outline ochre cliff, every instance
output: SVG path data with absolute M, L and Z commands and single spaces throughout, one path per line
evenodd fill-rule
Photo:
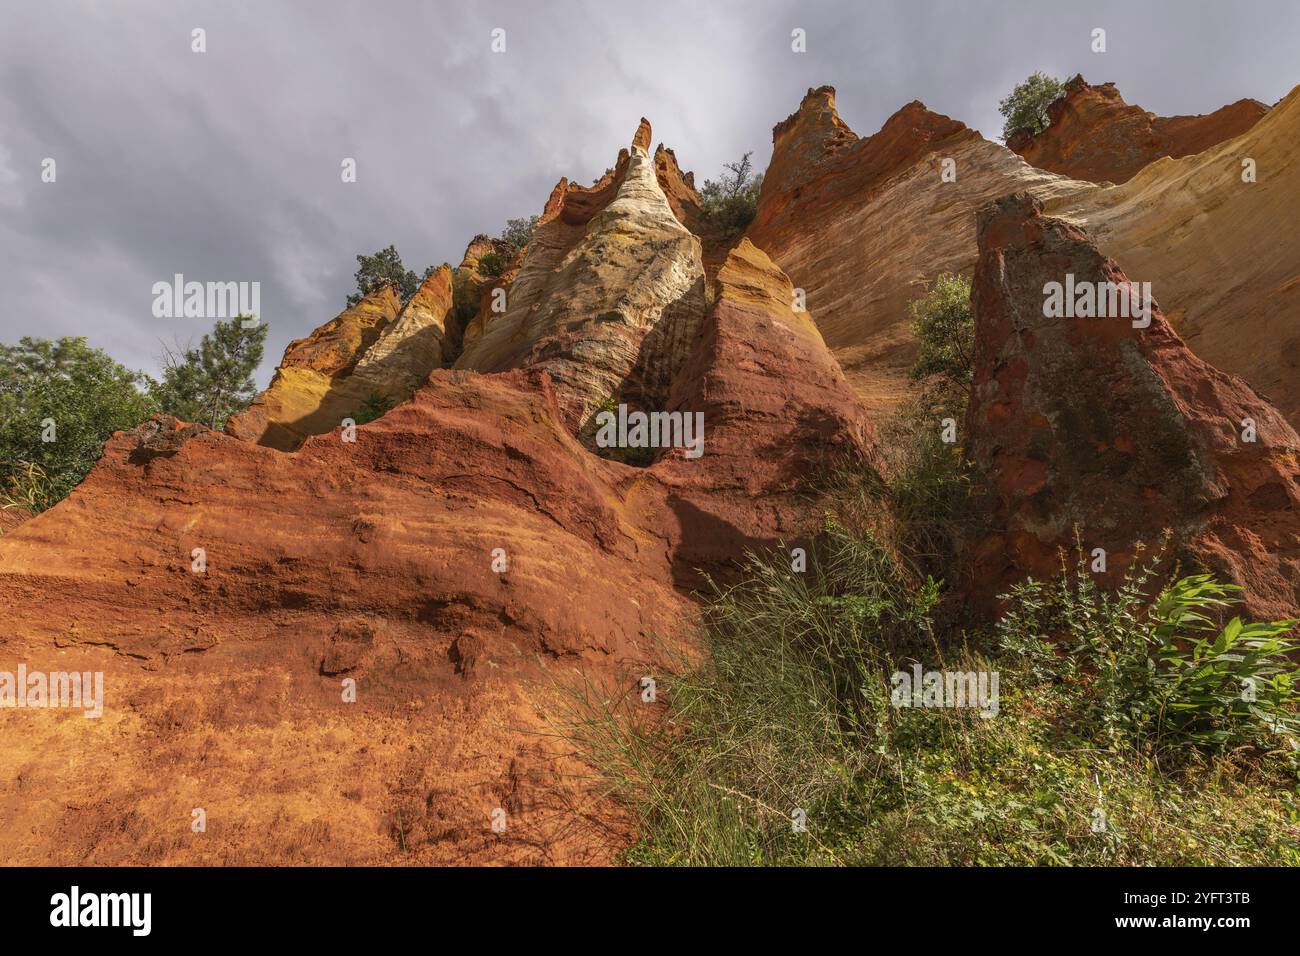
M 1034 166 L 1077 179 L 1095 182 L 1124 183 L 1153 161 L 1166 157 L 1179 158 L 1199 153 L 1247 131 L 1266 114 L 1268 107 L 1254 99 L 1242 99 L 1205 115 L 1160 117 L 1125 102 L 1113 82 L 1095 86 L 1086 83 L 1080 74 L 1066 82 L 1063 94 L 1048 109 L 1049 125 L 1036 135 L 1025 129 L 1009 138 L 1007 146 Z
M 1049 316 L 1045 301 L 1050 283 L 1137 291 L 1115 261 L 1104 256 L 1079 227 L 1042 215 L 1042 204 L 1025 192 L 987 205 L 978 219 L 980 256 L 972 289 L 976 322 L 975 375 L 966 422 L 965 449 L 993 500 L 989 535 L 971 546 L 968 586 L 972 603 L 986 604 L 1012 583 L 1031 577 L 1046 581 L 1059 573 L 1061 550 L 1102 548 L 1111 574 L 1122 572 L 1138 540 L 1154 546 L 1165 528 L 1172 530 L 1174 553 L 1186 573 L 1204 569 L 1244 587 L 1245 608 L 1258 618 L 1281 619 L 1300 614 L 1300 439 L 1282 415 L 1245 382 L 1217 370 L 1193 354 L 1173 330 L 1156 303 L 1146 318 Z
M 1300 93 L 1297 87 L 1244 134 L 1198 154 L 1180 159 L 1157 159 L 1125 184 L 1046 201 L 1047 212 L 1078 223 L 1137 280 L 1150 281 L 1170 320 L 1188 345 L 1210 364 L 1243 378 L 1269 398 L 1295 426 L 1300 426 L 1300 256 L 1300 241 L 1293 225 L 1300 218 Z
M 106 717 L 0 710 L 0 853 L 6 860 L 66 863 L 607 863 L 629 832 L 616 807 L 593 793 L 540 712 L 580 668 L 593 680 L 633 687 L 664 649 L 692 635 L 700 570 L 726 579 L 750 551 L 807 542 L 824 518 L 813 488 L 822 470 L 847 462 L 874 468 L 874 430 L 808 314 L 793 310 L 791 281 L 757 248 L 742 242 L 720 267 L 716 290 L 705 299 L 697 238 L 682 227 L 643 147 L 648 129 L 599 193 L 563 187 L 509 289 L 546 323 L 519 316 L 519 328 L 556 350 L 514 349 L 487 324 L 479 354 L 492 357 L 493 371 L 434 368 L 449 303 L 447 273 L 438 271 L 402 310 L 386 288 L 291 347 L 275 383 L 231 429 L 253 441 L 162 418 L 112 437 L 98 466 L 67 500 L 0 537 L 0 607 L 8 626 L 0 646 L 31 668 L 103 671 Z M 642 468 L 601 457 L 576 437 L 583 407 L 610 389 L 665 413 L 703 417 L 702 455 L 665 446 Z M 381 379 L 411 392 L 381 418 L 352 430 L 339 427 L 334 396 Z M 685 292 L 691 331 L 663 334 Z M 574 296 L 601 308 L 590 317 L 573 310 Z M 191 830 L 194 808 L 206 811 L 206 833 Z M 319 391 L 291 392 L 297 376 Z
M 985 201 L 1018 189 L 1030 189 L 1046 198 L 1093 187 L 1030 167 L 1012 153 L 915 101 L 898 110 L 875 135 L 858 138 L 838 116 L 832 87 L 809 90 L 798 111 L 774 129 L 772 159 L 762 185 L 757 216 L 746 235 L 806 292 L 807 304 L 827 342 L 868 407 L 879 416 L 896 406 L 907 392 L 906 372 L 916 356 L 906 308 L 942 272 L 969 272 L 975 260 L 974 213 Z M 951 160 L 950 177 L 944 178 L 945 160 Z

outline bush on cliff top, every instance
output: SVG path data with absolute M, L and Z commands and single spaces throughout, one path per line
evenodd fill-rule
M 1064 87 L 1058 79 L 1036 71 L 1015 87 L 1011 93 L 999 103 L 999 111 L 1005 120 L 1001 136 L 1004 143 L 1020 130 L 1025 129 L 1036 135 L 1046 128 L 1049 122 L 1047 109 L 1064 91 Z

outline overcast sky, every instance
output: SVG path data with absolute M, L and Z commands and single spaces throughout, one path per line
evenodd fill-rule
M 839 2 L 502 2 L 259 0 L 252 2 L 4 0 L 0 19 L 0 337 L 83 335 L 127 365 L 155 372 L 162 341 L 198 339 L 211 320 L 154 318 L 152 286 L 179 273 L 198 281 L 260 281 L 262 316 L 272 327 L 259 384 L 265 384 L 286 343 L 336 315 L 352 285 L 356 256 L 395 243 L 410 269 L 460 258 L 472 234 L 499 231 L 507 218 L 538 213 L 560 175 L 588 184 L 612 164 L 643 114 L 699 183 L 747 150 L 765 168 L 773 125 L 794 110 L 808 86 L 834 85 L 842 118 L 861 136 L 873 132 L 901 105 L 915 98 L 996 138 L 998 99 L 1033 70 L 1117 83 L 1127 100 L 1161 114 L 1201 113 L 1246 96 L 1272 104 L 1300 81 L 1300 3 L 1180 2 Z M 357 183 L 342 183 L 339 164 L 346 156 L 357 159 Z M 1092 28 L 1107 29 L 1107 53 L 1090 51 Z M 807 31 L 807 53 L 790 52 L 794 28 Z M 191 52 L 191 30 L 205 29 L 207 52 Z M 491 52 L 491 31 L 506 30 L 506 52 Z M 40 181 L 44 158 L 56 160 L 56 182 Z

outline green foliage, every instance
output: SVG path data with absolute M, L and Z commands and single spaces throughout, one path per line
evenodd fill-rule
M 38 509 L 63 499 L 89 471 L 101 455 L 104 440 L 115 431 L 132 428 L 153 413 L 153 402 L 143 389 L 146 377 L 117 363 L 102 350 L 90 347 L 82 337 L 67 337 L 54 341 L 25 337 L 16 345 L 0 345 L 0 487 L 19 499 L 29 498 Z
M 725 171 L 718 180 L 706 180 L 700 192 L 704 222 L 724 233 L 741 232 L 753 219 L 756 213 L 758 196 L 761 188 L 762 174 L 754 174 L 750 158 L 751 152 L 746 152 L 738 162 L 725 164 Z
M 367 295 L 384 284 L 391 283 L 398 291 L 404 302 L 418 290 L 421 280 L 414 271 L 406 269 L 395 246 L 391 245 L 370 256 L 356 256 L 359 267 L 355 274 L 357 292 L 347 298 L 348 307 L 355 306 Z M 431 274 L 433 267 L 425 270 L 425 277 Z
M 503 274 L 506 264 L 502 257 L 498 254 L 494 252 L 487 252 L 478 259 L 478 272 L 485 277 L 497 277 Z
M 1057 79 L 1036 71 L 1015 87 L 1011 93 L 999 103 L 999 112 L 1005 119 L 1001 138 L 1005 143 L 1014 134 L 1024 128 L 1036 135 L 1048 126 L 1048 107 L 1065 91 L 1062 83 Z
M 969 395 L 973 373 L 974 343 L 974 319 L 971 304 L 971 281 L 963 276 L 944 273 L 936 278 L 925 295 L 909 305 L 912 331 L 920 343 L 918 358 L 908 374 L 912 380 L 930 380 L 949 405 L 964 407 Z
M 516 252 L 527 246 L 539 221 L 539 216 L 535 215 L 530 217 L 509 219 L 499 238 L 513 248 Z
M 159 411 L 215 429 L 222 428 L 229 417 L 247 407 L 257 390 L 252 377 L 262 360 L 268 327 L 260 321 L 250 328 L 244 328 L 245 315 L 226 320 L 217 320 L 212 331 L 203 335 L 199 347 L 167 352 L 162 381 L 153 385 L 151 395 Z
M 1295 714 L 1297 671 L 1285 657 L 1300 646 L 1283 638 L 1298 622 L 1245 623 L 1235 616 L 1222 627 L 1214 622 L 1236 599 L 1237 586 L 1221 584 L 1207 575 L 1184 577 L 1163 590 L 1152 605 L 1145 599 L 1155 562 L 1132 566 L 1112 592 L 1102 587 L 1090 573 L 1081 552 L 1077 567 L 1051 584 L 1030 580 L 1010 592 L 1011 607 L 997 627 L 1004 648 L 1031 661 L 1063 683 L 1057 692 L 1068 705 L 1073 732 L 1110 749 L 1140 748 L 1156 759 L 1184 759 L 1189 748 L 1224 750 L 1243 747 L 1267 750 L 1289 739 L 1300 743 L 1300 725 Z
M 1209 621 L 1226 589 L 1204 578 L 1183 579 L 1149 603 L 1141 601 L 1142 571 L 1113 595 L 1072 578 L 1063 603 L 1040 585 L 1014 593 L 991 657 L 977 651 L 964 636 L 938 634 L 932 622 L 940 586 L 909 571 L 874 533 L 829 519 L 803 574 L 792 572 L 788 553 L 752 559 L 740 583 L 712 591 L 702 635 L 703 653 L 666 646 L 619 688 L 583 681 L 561 688 L 549 711 L 553 723 L 595 769 L 599 788 L 630 811 L 638 834 L 624 861 L 652 865 L 1300 865 L 1300 824 L 1295 753 L 1273 751 L 1245 765 L 1214 737 L 1235 725 L 1235 740 L 1272 733 L 1272 717 L 1292 718 L 1293 697 L 1277 696 L 1278 714 L 1230 716 L 1229 688 L 1247 672 L 1277 695 L 1290 694 L 1275 626 L 1209 631 Z M 972 709 L 892 707 L 889 674 L 916 659 L 930 669 L 1000 672 L 999 713 L 985 720 Z M 1190 748 L 1174 774 L 1162 768 L 1128 731 L 1109 735 L 1150 713 L 1163 740 Z M 1048 612 L 1068 630 L 1051 646 L 1035 625 Z M 636 677 L 655 674 L 658 703 L 646 706 Z M 1179 638 L 1203 633 L 1208 645 L 1199 649 Z M 791 825 L 797 809 L 806 813 L 806 833 Z M 1202 673 L 1210 661 L 1227 670 L 1215 679 Z
M 363 425 L 374 421 L 381 417 L 394 407 L 393 401 L 389 398 L 372 391 L 363 402 L 361 408 L 350 416 L 357 425 Z

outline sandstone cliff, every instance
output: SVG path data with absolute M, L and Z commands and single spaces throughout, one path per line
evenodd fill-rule
M 858 138 L 838 116 L 832 87 L 809 90 L 796 113 L 773 129 L 773 156 L 764 179 L 756 218 L 747 233 L 807 294 L 807 304 L 825 338 L 869 409 L 880 415 L 897 405 L 907 389 L 906 372 L 915 359 L 915 345 L 907 322 L 907 306 L 941 272 L 969 272 L 975 260 L 974 211 L 986 201 L 1024 187 L 1044 197 L 1064 195 L 1093 187 L 1036 169 L 958 122 L 911 102 L 899 110 L 872 136 Z M 945 181 L 944 159 L 955 177 Z
M 1300 328 L 1294 318 L 1300 313 L 1300 255 L 1293 223 L 1300 220 L 1300 91 L 1297 87 L 1245 133 L 1201 153 L 1181 159 L 1157 159 L 1125 184 L 1046 201 L 1048 212 L 1079 223 L 1137 279 L 1151 282 L 1173 325 L 1190 347 L 1210 364 L 1240 376 L 1262 392 L 1296 425 L 1300 425 Z
M 1024 129 L 1007 140 L 1007 146 L 1034 166 L 1074 178 L 1096 182 L 1124 183 L 1152 161 L 1166 157 L 1178 158 L 1199 153 L 1247 131 L 1267 113 L 1267 106 L 1253 99 L 1243 99 L 1205 115 L 1160 117 L 1125 102 L 1113 82 L 1095 86 L 1086 83 L 1080 74 L 1066 82 L 1063 95 L 1049 107 L 1049 126 L 1036 135 Z
M 508 286 L 505 312 L 487 317 L 481 331 L 456 362 L 456 368 L 491 371 L 513 368 L 545 368 L 553 379 L 566 423 L 578 431 L 602 402 L 615 398 L 643 407 L 656 407 L 666 398 L 666 390 L 692 342 L 704 310 L 704 274 L 700 242 L 675 216 L 647 150 L 651 129 L 644 119 L 614 186 L 612 197 L 584 219 L 581 238 L 570 245 L 571 231 L 543 227 L 563 221 L 568 202 L 538 225 L 515 280 Z
M 0 775 L 24 780 L 0 840 L 4 859 L 67 863 L 607 863 L 625 830 L 616 808 L 593 794 L 537 712 L 542 693 L 578 666 L 598 680 L 635 681 L 696 623 L 699 570 L 726 577 L 750 550 L 806 542 L 823 519 L 811 483 L 822 469 L 849 459 L 870 470 L 875 460 L 873 428 L 808 314 L 793 310 L 790 279 L 748 242 L 733 250 L 706 299 L 698 240 L 682 224 L 647 152 L 648 125 L 615 171 L 590 190 L 561 184 L 509 287 L 511 310 L 504 315 L 527 348 L 489 322 L 465 353 L 492 370 L 426 368 L 445 360 L 448 272 L 440 269 L 401 310 L 392 289 L 383 288 L 291 348 L 271 388 L 224 434 L 162 418 L 112 437 L 98 466 L 69 499 L 0 537 L 0 610 L 10 623 L 4 647 L 33 668 L 104 671 L 112 719 L 77 723 L 0 711 Z M 599 457 L 574 436 L 586 408 L 609 393 L 704 422 L 702 456 L 668 446 L 643 468 Z M 346 439 L 337 413 L 360 387 L 389 382 L 398 406 Z M 207 833 L 190 831 L 192 807 L 206 809 Z M 506 812 L 506 832 L 492 832 L 494 811 Z

